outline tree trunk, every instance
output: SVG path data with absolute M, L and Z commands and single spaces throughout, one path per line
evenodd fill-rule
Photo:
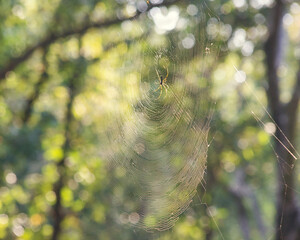
M 276 140 L 275 147 L 275 151 L 277 159 L 277 176 L 278 180 L 276 210 L 276 239 L 293 240 L 300 239 L 300 220 L 299 209 L 295 197 L 294 190 L 295 180 L 294 182 L 295 169 L 294 164 L 296 156 L 298 157 L 295 149 L 293 149 L 293 144 L 295 139 L 297 110 L 299 100 L 300 72 L 297 77 L 294 93 L 289 103 L 285 105 L 280 101 L 280 95 L 278 69 L 282 61 L 283 43 L 284 32 L 283 31 L 282 21 L 285 9 L 284 1 L 280 0 L 277 0 L 272 13 L 271 21 L 272 25 L 269 29 L 269 36 L 265 46 L 266 59 L 268 79 L 268 85 L 267 94 L 272 117 L 276 125 L 276 131 L 275 136 Z

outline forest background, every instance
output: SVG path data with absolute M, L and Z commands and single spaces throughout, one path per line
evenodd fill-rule
M 44 0 L 2 0 L 0 6 L 0 239 L 236 239 L 278 239 L 293 240 L 300 239 L 300 176 L 298 168 L 299 149 L 300 45 L 300 2 L 277 0 L 238 0 L 184 1 L 102 0 Z M 186 174 L 193 186 L 188 194 L 175 192 L 170 203 L 178 201 L 177 212 L 181 214 L 178 219 L 170 217 L 170 212 L 157 200 L 156 207 L 163 216 L 155 215 L 151 219 L 143 218 L 141 213 L 150 200 L 169 187 L 169 182 L 156 182 L 147 175 L 143 180 L 137 170 L 149 171 L 154 178 L 159 179 L 161 172 L 174 176 L 173 160 L 186 167 L 191 163 L 185 153 L 195 153 L 195 148 L 182 148 L 197 139 L 200 133 L 205 146 L 199 145 L 193 164 L 199 161 L 206 166 Z M 161 144 L 155 149 L 155 161 L 145 163 L 140 157 L 145 150 L 145 145 L 130 146 L 137 131 L 143 133 L 145 123 L 133 118 L 139 112 L 150 113 L 148 125 L 158 130 L 167 116 L 166 138 L 170 140 L 167 145 Z M 192 134 L 184 131 L 184 121 L 177 125 L 177 133 L 186 133 L 184 139 L 172 132 L 172 119 L 183 115 L 193 127 Z M 182 150 L 181 155 L 176 155 L 170 146 Z M 133 149 L 139 157 L 128 157 Z M 152 195 L 145 201 L 149 188 Z M 177 106 L 179 115 L 172 116 Z M 149 131 L 144 139 L 152 139 Z M 164 155 L 170 160 L 166 165 Z M 175 179 L 179 185 L 183 179 Z M 188 206 L 179 204 L 188 201 Z M 156 217 L 165 219 L 159 222 Z M 166 196 L 172 196 L 167 190 Z

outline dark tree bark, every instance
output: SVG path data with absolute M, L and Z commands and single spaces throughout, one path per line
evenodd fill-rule
M 249 213 L 251 212 L 257 224 L 257 228 L 260 234 L 262 239 L 266 239 L 266 228 L 262 218 L 262 215 L 258 201 L 251 186 L 247 184 L 246 180 L 246 176 L 244 168 L 238 168 L 235 173 L 235 181 L 229 186 L 224 187 L 230 194 L 233 198 L 237 207 L 237 213 L 240 226 L 241 230 L 243 234 L 243 239 L 251 239 L 250 230 Z M 251 201 L 252 205 L 251 209 L 244 203 L 247 198 Z
M 34 87 L 34 91 L 26 101 L 24 111 L 22 117 L 23 124 L 27 124 L 31 116 L 33 108 L 35 102 L 39 97 L 41 90 L 41 89 L 44 84 L 48 79 L 48 77 L 47 70 L 48 66 L 46 58 L 48 51 L 48 49 L 47 48 L 44 52 L 42 61 L 43 67 L 43 69 L 38 81 L 37 82 Z
M 53 214 L 53 229 L 52 240 L 57 240 L 61 231 L 61 224 L 65 217 L 64 208 L 63 210 L 61 195 L 62 188 L 64 187 L 66 177 L 67 173 L 67 167 L 65 164 L 68 153 L 70 149 L 71 131 L 71 123 L 73 118 L 72 109 L 75 96 L 75 90 L 74 79 L 77 77 L 75 73 L 74 78 L 71 78 L 68 88 L 69 92 L 69 101 L 67 105 L 66 115 L 65 120 L 65 140 L 63 148 L 63 156 L 61 160 L 57 164 L 57 168 L 59 175 L 58 181 L 54 185 L 53 190 L 56 195 L 56 202 L 54 205 L 52 210 Z
M 295 197 L 294 191 L 295 181 L 294 182 L 295 169 L 294 165 L 295 159 L 294 155 L 297 155 L 296 150 L 292 147 L 295 139 L 297 111 L 299 101 L 300 89 L 300 73 L 298 73 L 294 90 L 291 100 L 288 104 L 283 104 L 280 100 L 280 95 L 278 69 L 282 61 L 283 43 L 284 32 L 283 31 L 282 21 L 285 9 L 285 2 L 282 0 L 277 0 L 272 12 L 271 25 L 269 29 L 269 36 L 266 42 L 265 47 L 267 70 L 268 84 L 267 95 L 271 114 L 277 126 L 275 136 L 276 139 L 275 148 L 278 166 L 277 171 L 278 184 L 277 188 L 276 217 L 276 239 L 293 240 L 300 239 L 300 233 L 298 229 L 300 229 L 299 213 L 300 213 Z
M 250 240 L 250 232 L 249 221 L 246 207 L 245 206 L 243 197 L 240 191 L 233 188 L 228 188 L 228 190 L 233 198 L 235 202 L 237 212 L 238 220 L 243 236 L 243 239 L 248 240 Z
M 66 212 L 62 205 L 62 199 L 61 192 L 67 180 L 68 176 L 68 169 L 66 164 L 66 160 L 71 149 L 70 143 L 72 138 L 72 132 L 74 132 L 74 118 L 72 110 L 74 104 L 74 100 L 77 94 L 80 89 L 80 83 L 83 77 L 86 72 L 86 64 L 84 64 L 84 57 L 80 56 L 71 63 L 74 65 L 74 71 L 72 75 L 69 79 L 68 84 L 69 100 L 66 107 L 65 122 L 65 131 L 64 129 L 65 141 L 63 147 L 63 155 L 61 159 L 56 163 L 59 176 L 57 181 L 52 188 L 56 195 L 56 202 L 52 208 L 53 220 L 53 227 L 52 240 L 58 240 L 62 230 L 61 225 L 66 215 Z M 79 42 L 79 50 L 81 47 L 81 39 Z

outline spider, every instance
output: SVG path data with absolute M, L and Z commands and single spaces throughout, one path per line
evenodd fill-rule
M 159 84 L 158 88 L 153 92 L 155 92 L 159 90 L 160 90 L 160 93 L 157 99 L 159 99 L 161 96 L 163 91 L 163 87 L 166 91 L 166 95 L 167 94 L 167 90 L 169 87 L 166 83 L 168 76 L 169 72 L 168 74 L 168 68 L 165 67 L 167 73 L 164 79 L 158 72 L 156 68 L 157 77 L 158 75 Z

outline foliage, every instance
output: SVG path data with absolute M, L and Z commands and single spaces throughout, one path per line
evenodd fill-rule
M 0 1 L 0 144 L 0 239 L 217 239 L 270 239 L 274 234 L 274 220 L 276 213 L 275 201 L 277 174 L 277 159 L 270 133 L 275 122 L 267 116 L 266 77 L 265 56 L 263 45 L 268 35 L 267 21 L 273 1 L 174 1 L 115 1 L 15 0 L 11 1 Z M 161 146 L 168 139 L 177 139 L 176 143 L 166 152 L 158 148 L 157 156 L 162 156 L 176 152 L 177 147 L 188 145 L 173 167 L 183 166 L 186 154 L 193 152 L 188 144 L 196 141 L 202 133 L 205 144 L 209 122 L 211 131 L 201 157 L 207 158 L 206 173 L 186 211 L 181 215 L 173 228 L 161 232 L 154 230 L 150 232 L 136 227 L 137 209 L 143 208 L 137 198 L 151 188 L 147 176 L 140 174 L 146 183 L 139 187 L 137 173 L 125 164 L 133 164 L 130 160 L 124 163 L 122 157 L 134 159 L 134 154 L 124 147 L 124 139 L 133 142 L 125 127 L 142 132 L 139 137 L 147 139 L 152 133 Z M 288 7 L 283 22 L 289 44 L 286 48 L 284 62 L 280 67 L 281 87 L 281 100 L 286 103 L 291 98 L 300 56 L 298 47 L 300 22 L 300 5 L 292 2 Z M 173 136 L 159 139 L 157 133 L 143 131 L 143 124 L 155 124 L 156 115 L 168 113 L 167 117 L 171 116 L 177 106 L 185 117 L 189 115 L 190 119 L 179 123 Z M 177 25 L 169 29 L 159 28 L 151 12 L 161 6 L 162 14 L 178 13 Z M 150 104 L 155 114 L 149 111 L 144 122 L 132 124 L 136 112 L 146 113 L 141 110 L 147 104 L 149 89 L 156 106 Z M 167 91 L 152 93 L 159 83 L 156 70 L 165 77 L 167 68 L 169 72 L 167 83 L 172 89 Z M 158 179 L 164 173 L 173 173 L 159 165 L 149 164 L 152 176 Z M 184 136 L 186 125 L 198 128 Z M 165 125 L 164 131 L 171 131 L 173 125 Z M 176 195 L 184 194 L 184 190 L 177 190 Z M 299 135 L 294 142 L 295 149 L 299 141 Z

